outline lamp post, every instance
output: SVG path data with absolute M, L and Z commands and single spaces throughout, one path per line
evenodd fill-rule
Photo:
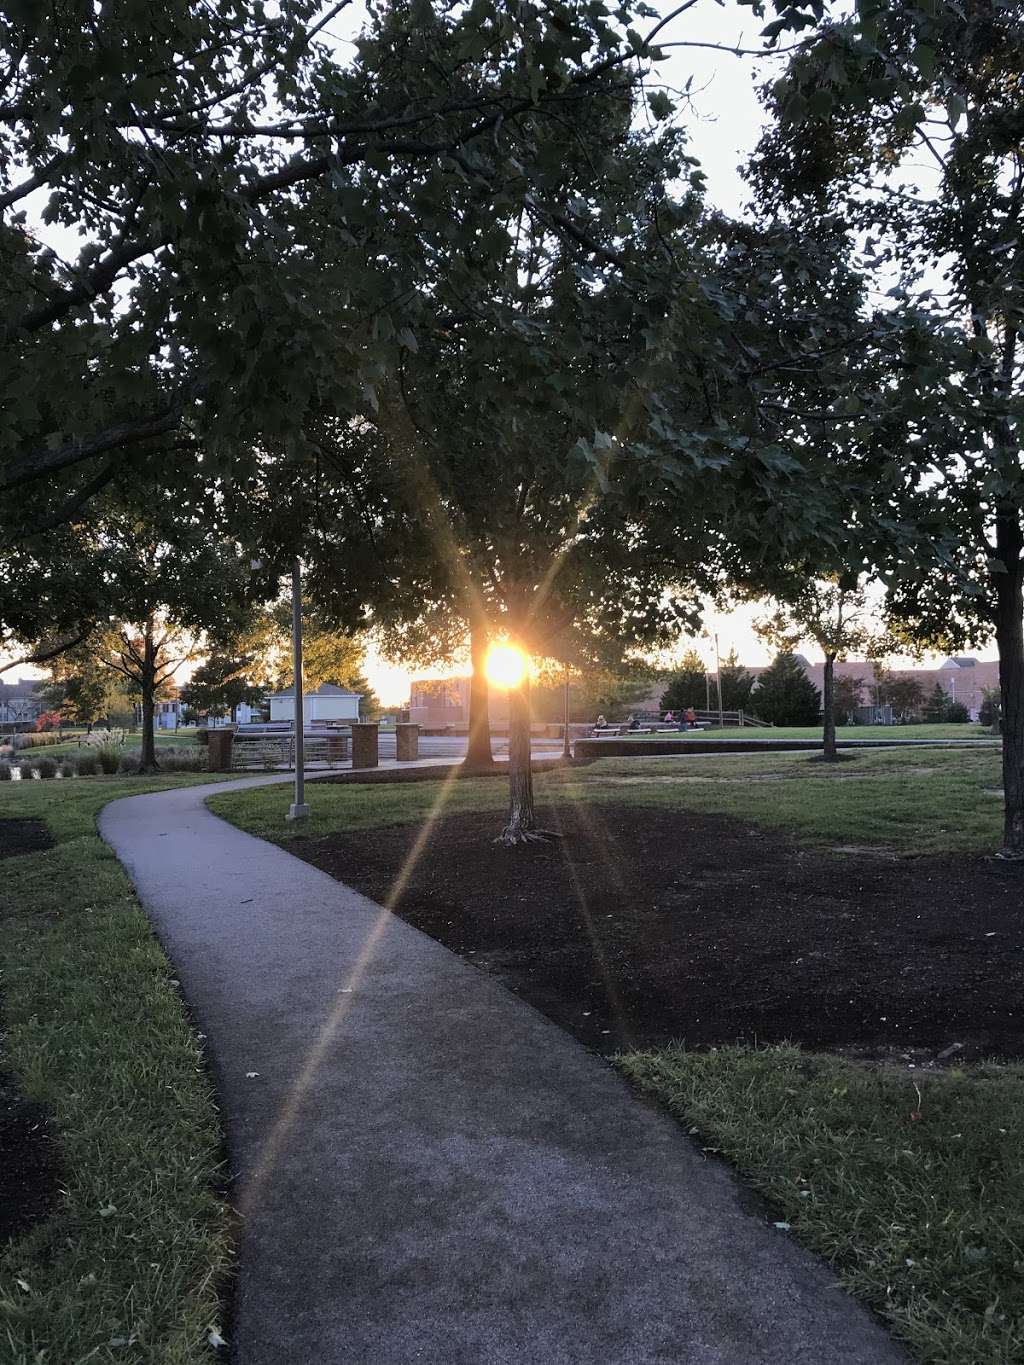
M 304 750 L 302 624 L 301 603 L 301 564 L 296 556 L 292 571 L 292 630 L 294 697 L 295 765 L 294 798 L 286 817 L 290 822 L 306 819 L 309 814 L 309 806 L 305 803 L 304 790 Z
M 569 732 L 570 700 L 570 677 L 568 668 L 566 668 L 564 679 L 563 716 L 563 751 L 562 755 L 564 760 L 570 760 L 571 754 Z
M 724 728 L 724 718 L 722 694 L 721 678 L 718 633 L 714 632 L 714 641 L 716 665 L 716 681 L 719 717 L 719 729 Z

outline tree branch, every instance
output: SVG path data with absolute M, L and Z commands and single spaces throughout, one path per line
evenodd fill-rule
M 0 665 L 0 674 L 23 665 L 39 665 L 70 651 L 86 641 L 94 628 L 94 623 L 90 622 L 78 635 L 55 646 L 31 653 L 9 663 Z

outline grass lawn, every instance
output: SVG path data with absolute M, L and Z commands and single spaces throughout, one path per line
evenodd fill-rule
M 635 1052 L 617 1059 L 624 1072 L 667 1105 L 704 1146 L 722 1154 L 768 1199 L 782 1236 L 793 1236 L 829 1260 L 850 1290 L 879 1312 L 919 1359 L 929 1365 L 1007 1365 L 1024 1357 L 1024 1066 L 985 1064 L 949 1071 L 870 1064 L 783 1047 Z M 996 747 L 976 750 L 868 750 L 833 767 L 799 753 L 614 759 L 537 777 L 538 797 L 546 802 L 614 803 L 731 816 L 746 825 L 777 829 L 813 847 L 880 846 L 899 855 L 984 854 L 1001 843 L 1000 756 Z M 285 824 L 285 794 L 268 788 L 214 796 L 211 807 L 253 833 L 282 842 L 342 836 L 351 844 L 353 832 L 423 822 L 437 805 L 460 811 L 493 811 L 496 830 L 506 801 L 505 783 L 497 778 L 390 786 L 312 783 L 307 791 L 313 814 L 305 831 Z
M 827 765 L 796 753 L 604 759 L 576 768 L 536 776 L 537 797 L 546 800 L 618 801 L 727 815 L 788 831 L 809 842 L 850 845 L 872 844 L 907 853 L 987 852 L 1001 843 L 1000 763 L 998 750 L 866 750 L 837 765 Z M 280 791 L 268 787 L 213 797 L 210 807 L 255 834 L 281 841 L 339 831 L 421 821 L 438 800 L 442 783 L 366 784 L 316 782 L 308 787 L 311 819 L 303 829 L 285 822 L 287 804 Z M 456 780 L 446 786 L 443 799 L 446 810 L 503 809 L 508 797 L 501 778 Z
M 55 842 L 48 850 L 5 858 L 0 906 L 0 957 L 5 1032 L 0 1047 L 0 1069 L 13 1073 L 25 1097 L 46 1107 L 59 1133 L 62 1191 L 55 1213 L 0 1249 L 0 1358 L 13 1365 L 130 1361 L 134 1365 L 190 1365 L 211 1358 L 205 1335 L 219 1319 L 218 1280 L 229 1260 L 228 1216 L 214 1189 L 222 1179 L 220 1124 L 198 1044 L 172 980 L 172 973 L 118 861 L 96 833 L 96 816 L 103 805 L 119 797 L 212 779 L 180 776 L 151 779 L 117 777 L 6 785 L 0 788 L 0 819 L 36 818 L 45 821 Z
M 771 1202 L 774 1219 L 789 1226 L 791 1235 L 826 1258 L 852 1292 L 872 1306 L 927 1365 L 1004 1365 L 1024 1359 L 1024 1067 L 977 1067 L 962 1073 L 929 1074 L 863 1066 L 782 1047 L 761 1050 L 725 1048 L 702 1054 L 673 1049 L 621 1057 L 618 1065 L 649 1093 L 664 1101 L 706 1150 L 724 1155 Z
M 977 723 L 946 724 L 935 723 L 898 726 L 837 726 L 837 738 L 841 740 L 887 739 L 892 740 L 923 739 L 994 739 L 987 728 Z M 721 727 L 717 726 L 706 730 L 679 732 L 681 737 L 696 739 L 703 737 L 757 739 L 795 739 L 822 740 L 822 726 L 808 727 Z

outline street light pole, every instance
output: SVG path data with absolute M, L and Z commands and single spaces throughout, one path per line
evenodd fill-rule
M 569 730 L 570 700 L 570 682 L 568 669 L 566 669 L 564 681 L 563 731 L 563 759 L 568 761 L 571 757 Z
M 309 807 L 304 801 L 304 731 L 303 708 L 303 657 L 301 591 L 301 565 L 297 556 L 293 563 L 292 578 L 292 641 L 293 649 L 295 776 L 294 783 L 294 799 L 288 810 L 287 819 L 291 821 L 303 820 L 309 816 Z
M 714 641 L 716 665 L 716 681 L 718 705 L 719 717 L 719 728 L 724 728 L 724 717 L 722 695 L 720 663 L 718 633 L 714 632 Z

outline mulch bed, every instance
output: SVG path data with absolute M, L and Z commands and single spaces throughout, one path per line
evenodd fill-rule
M 0 1243 L 25 1231 L 35 1222 L 47 1216 L 55 1206 L 59 1195 L 60 1167 L 57 1143 L 50 1121 L 42 1109 L 21 1096 L 10 1076 L 0 1072 Z
M 43 851 L 53 846 L 54 840 L 45 821 L 41 819 L 15 818 L 0 819 L 0 859 Z
M 696 1047 L 738 1041 L 789 1042 L 863 1055 L 965 1060 L 981 1056 L 1024 1057 L 1024 869 L 978 858 L 898 859 L 866 851 L 834 852 L 803 848 L 785 837 L 731 819 L 622 804 L 542 811 L 544 823 L 565 835 L 551 844 L 508 850 L 492 843 L 502 821 L 495 812 L 457 814 L 440 818 L 396 908 L 397 914 L 503 982 L 589 1046 L 604 1052 L 682 1041 Z M 419 829 L 405 826 L 288 842 L 286 848 L 375 899 L 385 901 Z

